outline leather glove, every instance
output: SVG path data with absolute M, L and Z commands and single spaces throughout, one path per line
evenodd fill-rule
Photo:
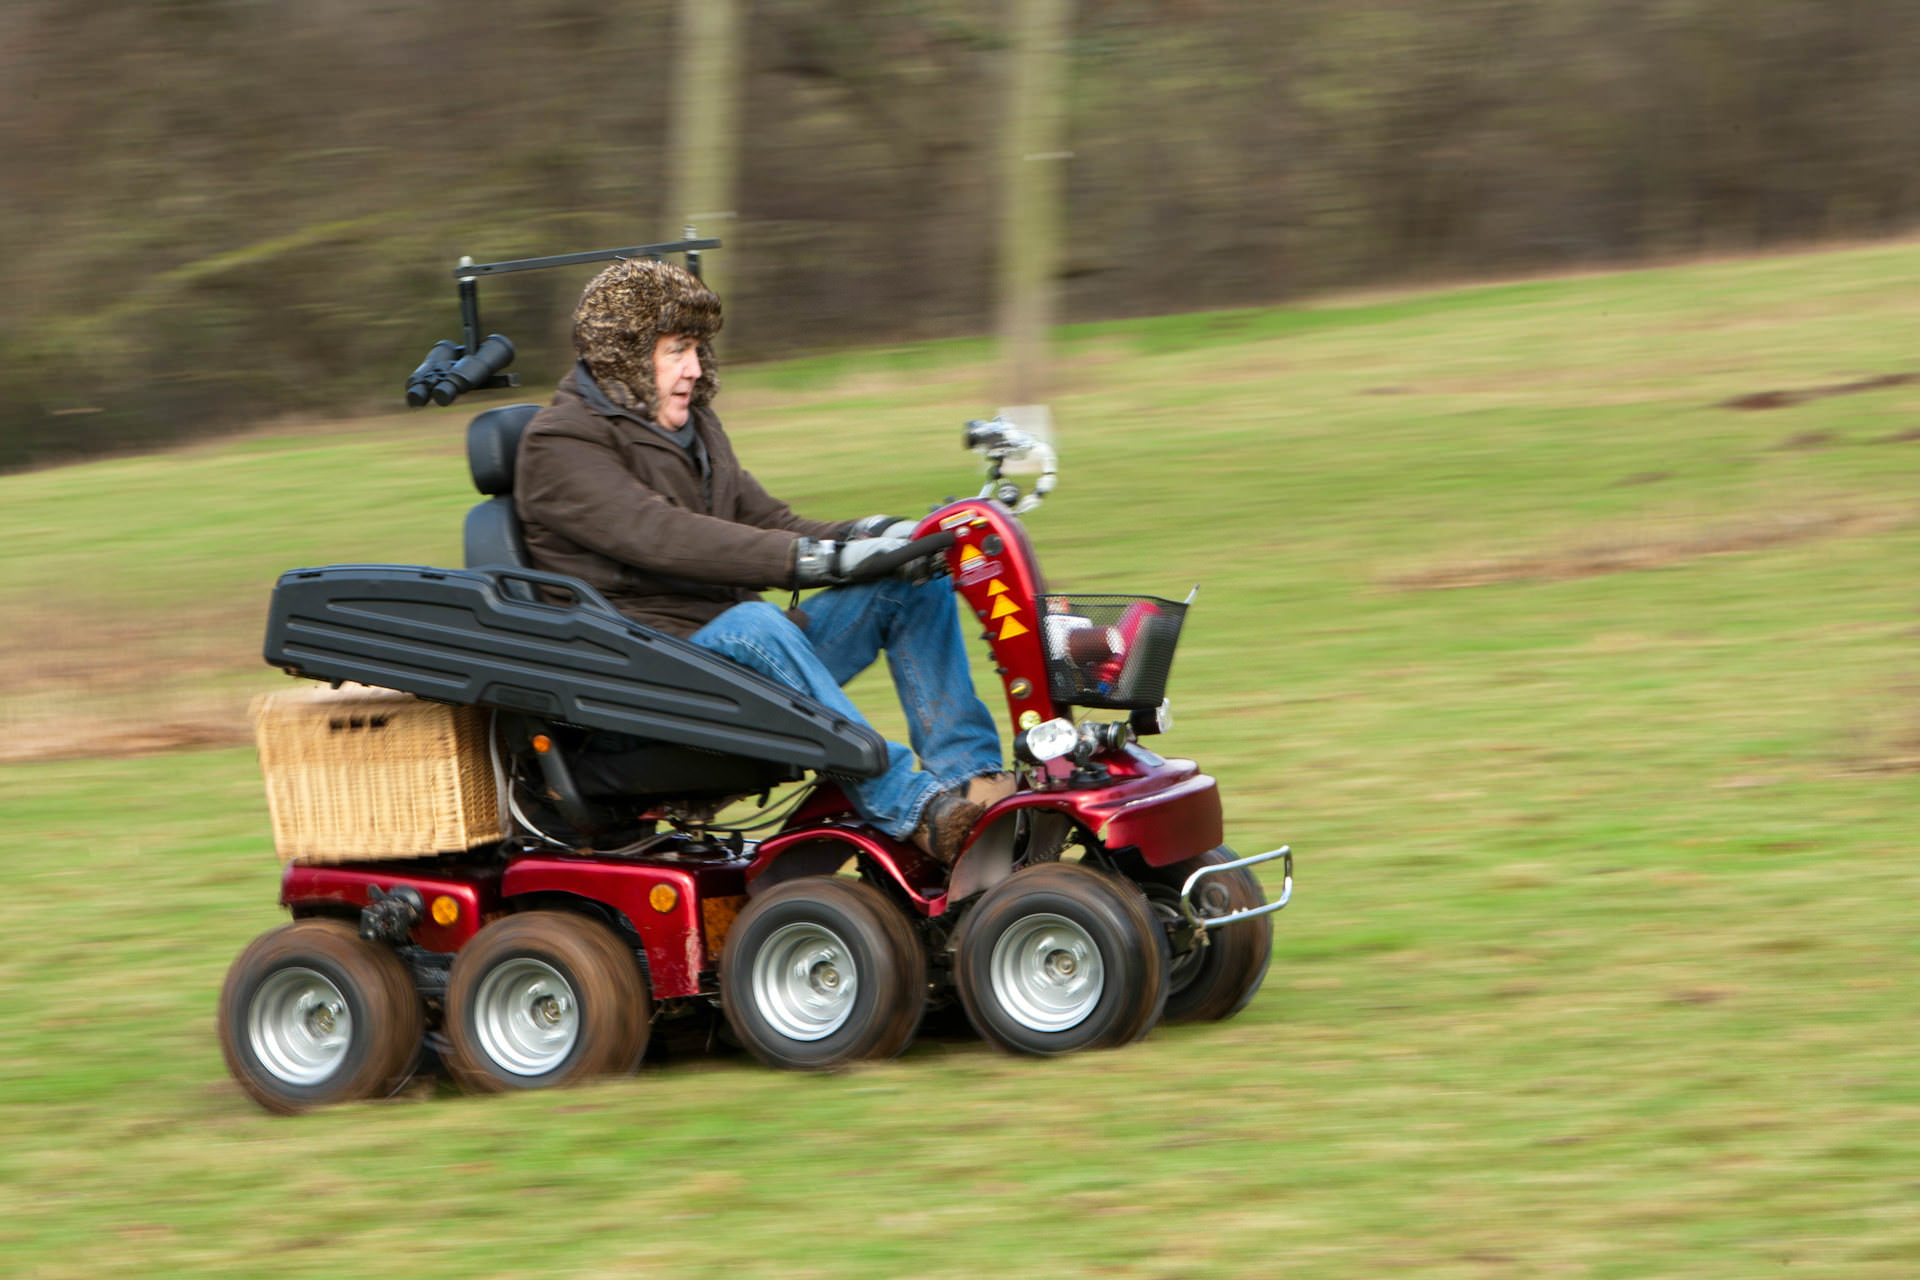
M 887 514 L 875 514 L 856 520 L 849 528 L 845 536 L 848 541 L 880 537 L 903 539 L 910 538 L 918 523 L 914 520 L 898 518 Z
M 796 541 L 794 573 L 794 587 L 799 588 L 842 584 L 852 580 L 860 565 L 871 559 L 891 553 L 906 545 L 911 539 L 896 537 L 867 537 L 856 541 L 842 542 L 801 538 Z M 891 575 L 923 582 L 929 576 L 927 562 L 937 557 L 923 557 L 897 568 Z

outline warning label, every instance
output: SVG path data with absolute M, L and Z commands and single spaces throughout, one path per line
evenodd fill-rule
M 963 587 L 976 585 L 981 582 L 999 578 L 1003 571 L 1002 561 L 987 558 L 975 549 L 969 548 L 970 555 L 963 554 L 961 565 L 956 576 L 958 584 Z

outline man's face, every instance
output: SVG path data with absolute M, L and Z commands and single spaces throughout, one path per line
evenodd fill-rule
M 676 430 L 684 426 L 690 415 L 691 397 L 702 370 L 698 354 L 698 339 L 687 335 L 669 334 L 657 338 L 653 354 L 653 371 L 660 402 L 659 425 L 670 430 Z

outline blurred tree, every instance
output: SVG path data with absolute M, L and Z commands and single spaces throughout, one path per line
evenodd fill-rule
M 1001 210 L 999 257 L 999 330 L 1001 338 L 1005 404 L 1034 405 L 1047 398 L 1049 331 L 1056 318 L 1063 212 L 1068 60 L 1066 46 L 1070 28 L 1071 0 L 1011 0 L 1013 46 L 1000 158 Z
M 710 267 L 725 274 L 730 360 L 854 343 L 996 331 L 1010 284 L 1056 285 L 1052 314 L 1068 320 L 1253 303 L 1384 279 L 1536 269 L 1899 231 L 1920 221 L 1920 5 L 1911 0 L 800 0 L 420 0 L 334 0 L 290 7 L 249 0 L 8 0 L 0 5 L 0 240 L 15 247 L 0 324 L 0 467 L 81 451 L 133 447 L 290 413 L 328 414 L 395 405 L 406 370 L 457 325 L 449 268 L 462 252 L 495 259 L 618 244 L 678 232 L 688 215 L 734 211 Z M 512 333 L 529 386 L 558 376 L 583 271 L 512 275 L 485 286 L 487 323 Z M 1056 10 L 1053 142 L 1012 143 L 1019 14 Z M 1056 186 L 1050 265 L 1023 267 L 1004 228 Z M 698 76 L 680 41 L 725 18 L 734 69 Z M 732 78 L 734 108 L 677 108 L 676 97 Z M 683 190 L 704 162 L 729 197 Z M 1068 149 L 1073 163 L 1024 159 Z
M 734 221 L 741 92 L 742 49 L 741 0 L 679 0 L 675 108 L 672 126 L 673 206 L 664 239 L 677 239 L 688 226 L 705 236 L 722 236 Z M 725 299 L 728 280 L 727 254 L 705 254 L 702 266 L 707 282 Z M 728 313 L 728 338 L 738 340 L 738 312 Z

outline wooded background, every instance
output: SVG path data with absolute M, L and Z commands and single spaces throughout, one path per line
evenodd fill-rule
M 487 260 L 638 243 L 678 232 L 667 194 L 677 6 L 671 1 L 311 0 L 296 6 L 240 0 L 18 0 L 0 10 L 0 238 L 9 247 L 7 305 L 0 313 L 0 466 L 151 443 L 286 414 L 396 405 L 405 375 L 435 338 L 459 336 L 450 268 L 462 252 Z M 1272 301 L 1332 287 L 1588 264 L 1896 232 L 1920 222 L 1920 5 L 1890 0 L 1076 0 L 1069 53 L 1063 318 L 1082 319 Z M 727 360 L 988 330 L 994 315 L 998 140 L 1007 95 L 1012 0 L 746 0 L 737 206 L 700 221 L 727 242 Z M 590 268 L 490 279 L 481 290 L 486 325 L 516 339 L 518 372 L 539 397 L 564 368 L 566 319 Z

